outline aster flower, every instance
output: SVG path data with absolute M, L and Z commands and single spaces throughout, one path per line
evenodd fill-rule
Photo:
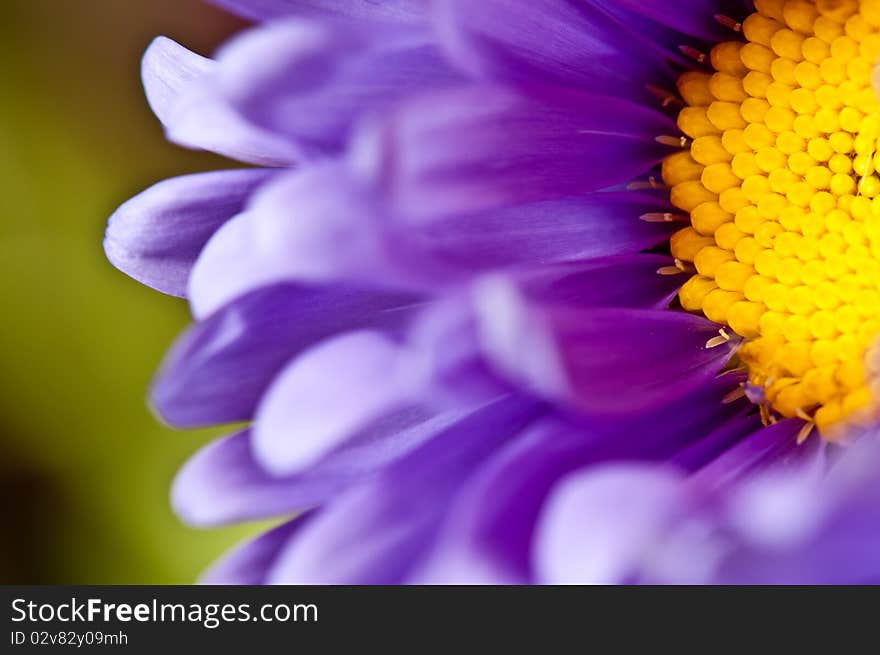
M 880 9 L 870 1 L 656 2 L 483 1 L 225 0 L 218 3 L 260 23 L 205 60 L 164 39 L 154 43 L 143 61 L 148 97 L 173 140 L 269 167 L 213 173 L 164 182 L 122 206 L 107 228 L 107 256 L 124 271 L 159 290 L 187 296 L 197 322 L 170 352 L 152 392 L 153 405 L 166 421 L 184 427 L 244 421 L 249 426 L 197 453 L 174 482 L 174 504 L 184 520 L 201 525 L 303 512 L 221 560 L 204 579 L 228 582 L 776 582 L 876 580 L 876 563 L 860 539 L 875 543 L 876 517 L 858 499 L 876 486 L 870 472 L 825 477 L 827 453 L 877 421 L 871 346 L 878 333 L 880 177 L 875 173 L 880 107 L 869 80 L 880 49 Z M 820 497 L 778 530 L 756 541 L 769 518 L 754 507 L 787 508 Z M 814 545 L 815 553 L 854 558 L 838 570 L 830 557 L 803 558 Z

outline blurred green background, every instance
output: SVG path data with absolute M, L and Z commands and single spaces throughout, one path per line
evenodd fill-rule
M 175 432 L 159 425 L 144 404 L 145 391 L 165 349 L 188 320 L 186 303 L 148 290 L 111 268 L 100 247 L 106 218 L 123 200 L 164 177 L 224 166 L 220 159 L 167 145 L 145 101 L 139 78 L 139 57 L 154 35 L 166 34 L 203 54 L 210 54 L 218 43 L 243 25 L 199 0 L 3 0 L 0 6 L 0 178 L 2 210 L 0 225 L 0 484 L 0 583 L 188 583 L 224 549 L 254 529 L 246 527 L 204 532 L 183 527 L 171 513 L 167 493 L 176 468 L 212 434 Z

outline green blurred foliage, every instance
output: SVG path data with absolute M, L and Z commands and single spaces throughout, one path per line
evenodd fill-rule
M 175 432 L 158 424 L 145 405 L 145 391 L 166 347 L 188 322 L 186 302 L 160 295 L 123 276 L 107 263 L 100 244 L 107 216 L 127 197 L 165 177 L 225 165 L 218 157 L 188 152 L 165 143 L 160 126 L 149 111 L 139 81 L 139 57 L 155 34 L 167 34 L 205 55 L 241 24 L 197 0 L 3 0 L 0 14 L 0 198 L 0 313 L 0 523 L 4 532 L 0 552 L 0 582 L 57 583 L 188 583 L 227 546 L 255 530 L 253 526 L 201 532 L 184 527 L 170 512 L 168 488 L 179 463 L 213 434 Z

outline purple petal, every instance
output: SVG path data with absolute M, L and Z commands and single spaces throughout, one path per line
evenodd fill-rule
M 424 365 L 410 352 L 378 333 L 362 331 L 344 334 L 313 347 L 295 359 L 276 378 L 265 394 L 258 408 L 253 427 L 255 456 L 265 469 L 274 475 L 287 475 L 307 468 L 336 447 L 353 436 L 363 427 L 389 413 L 412 404 L 424 385 Z
M 274 377 L 292 357 L 325 337 L 345 331 L 364 328 L 397 331 L 409 320 L 420 299 L 415 295 L 367 290 L 355 285 L 322 287 L 286 284 L 261 289 L 242 297 L 194 326 L 182 337 L 168 355 L 152 391 L 152 403 L 160 415 L 169 423 L 183 427 L 190 427 L 251 419 L 260 398 Z
M 502 370 L 501 380 L 492 360 L 492 339 L 522 338 L 519 348 L 520 363 L 533 362 L 536 371 L 543 370 L 550 376 L 559 375 L 555 363 L 558 356 L 540 324 L 532 333 L 527 325 L 519 327 L 490 305 L 483 308 L 485 320 L 474 314 L 472 303 L 465 297 L 455 295 L 442 302 L 433 303 L 416 321 L 411 332 L 411 339 L 419 349 L 430 354 L 435 397 L 459 401 L 463 399 L 474 400 L 493 396 L 510 383 Z M 657 275 L 658 268 L 669 263 L 669 258 L 652 255 L 636 255 L 534 267 L 514 271 L 509 276 L 526 302 L 550 306 L 566 306 L 574 308 L 601 307 L 665 307 L 678 285 L 678 276 Z M 488 357 L 484 356 L 484 348 L 488 342 Z M 478 288 L 486 283 L 478 281 Z M 514 376 L 514 384 L 521 379 Z
M 344 171 L 336 164 L 314 166 L 285 176 L 281 184 L 269 185 L 255 198 L 249 210 L 226 223 L 209 241 L 197 261 L 190 278 L 188 293 L 194 315 L 202 318 L 239 296 L 256 288 L 287 280 L 316 281 L 347 279 L 364 280 L 383 272 L 386 259 L 381 232 L 371 224 L 374 217 L 370 201 L 357 186 L 347 184 Z
M 426 0 L 209 0 L 215 4 L 246 18 L 257 20 L 267 20 L 290 16 L 299 16 L 321 18 L 341 18 L 353 20 L 369 20 L 415 22 L 423 18 Z
M 753 434 L 737 442 L 732 448 L 720 455 L 698 472 L 695 478 L 710 487 L 721 487 L 732 483 L 767 466 L 780 466 L 785 463 L 799 462 L 816 454 L 816 450 L 820 443 L 819 437 L 815 435 L 805 443 L 798 444 L 797 439 L 804 425 L 802 420 L 794 418 L 783 420 L 755 431 Z
M 389 238 L 399 259 L 409 258 L 409 269 L 434 270 L 433 277 L 440 280 L 473 275 L 478 272 L 517 266 L 532 266 L 642 251 L 666 240 L 674 229 L 673 224 L 642 222 L 638 217 L 649 212 L 666 211 L 661 201 L 635 193 L 597 193 L 575 198 L 523 205 L 466 215 L 455 215 L 423 224 L 409 222 L 392 228 Z
M 452 59 L 465 70 L 478 77 L 519 83 L 548 82 L 635 100 L 653 99 L 647 89 L 648 84 L 671 87 L 670 71 L 655 53 L 655 47 L 640 36 L 614 21 L 598 9 L 568 0 L 533 0 L 529 2 L 512 2 L 508 0 L 442 0 L 436 4 L 435 13 L 442 42 Z
M 609 468 L 583 472 L 571 477 L 547 507 L 538 537 L 539 564 L 544 581 L 559 582 L 611 581 L 616 582 L 750 584 L 875 584 L 880 578 L 877 544 L 880 534 L 880 477 L 876 476 L 880 452 L 871 438 L 845 450 L 829 473 L 818 458 L 799 457 L 794 466 L 782 459 L 757 469 L 752 461 L 735 484 L 721 487 L 703 472 L 695 478 L 668 477 L 668 481 L 656 486 L 658 470 L 631 468 L 616 484 L 601 483 L 609 475 Z M 763 451 L 758 459 L 775 459 L 766 446 L 782 443 L 787 428 L 776 429 L 772 439 L 759 433 L 742 441 L 744 447 L 753 439 L 764 442 L 752 451 Z
M 341 151 L 347 143 L 351 127 L 358 116 L 383 111 L 401 98 L 425 89 L 442 88 L 460 82 L 462 78 L 447 65 L 425 29 L 391 24 L 379 25 L 367 22 L 338 23 L 291 20 L 269 24 L 244 33 L 222 48 L 218 56 L 218 81 L 226 98 L 247 118 L 273 132 L 284 134 L 306 151 L 318 154 Z
M 669 257 L 649 254 L 637 254 L 606 257 L 531 268 L 513 273 L 518 287 L 527 299 L 549 305 L 556 304 L 578 307 L 622 307 L 663 309 L 668 305 L 684 280 L 681 275 L 657 273 L 662 269 L 670 269 L 673 262 Z
M 469 410 L 455 410 L 439 414 L 413 407 L 393 414 L 367 428 L 301 473 L 280 478 L 270 475 L 254 458 L 251 431 L 246 431 L 213 442 L 196 453 L 178 473 L 171 491 L 174 510 L 188 525 L 209 526 L 283 515 L 325 502 L 352 485 L 365 479 L 395 461 L 465 416 Z
M 591 4 L 603 9 L 626 22 L 630 15 L 640 16 L 687 35 L 691 35 L 708 41 L 731 40 L 734 36 L 730 28 L 722 25 L 715 17 L 721 15 L 740 21 L 753 10 L 746 7 L 752 3 L 741 0 L 653 0 L 649 3 L 642 0 L 624 0 L 614 3 L 608 3 L 601 0 L 589 0 Z
M 450 583 L 474 580 L 497 583 L 519 583 L 534 580 L 532 549 L 536 523 L 547 496 L 561 478 L 578 469 L 620 459 L 665 461 L 678 452 L 702 443 L 717 431 L 730 428 L 741 436 L 754 429 L 758 419 L 744 416 L 745 402 L 723 404 L 720 399 L 738 384 L 736 376 L 724 375 L 657 411 L 641 415 L 581 423 L 552 420 L 537 425 L 506 445 L 462 490 L 450 512 L 450 517 L 427 564 L 415 576 L 413 581 Z
M 561 467 L 569 460 L 567 471 L 577 465 L 570 457 L 575 442 L 588 443 L 594 440 L 589 431 L 566 426 L 559 421 L 547 420 L 533 426 L 499 450 L 461 490 L 450 509 L 449 516 L 429 557 L 411 576 L 410 582 L 422 584 L 520 584 L 529 582 L 531 575 L 529 560 L 534 523 L 549 489 L 561 474 Z
M 245 542 L 226 554 L 201 576 L 199 584 L 214 585 L 259 585 L 266 584 L 268 574 L 278 555 L 290 539 L 308 523 L 309 514 L 284 523 L 252 540 Z
M 661 468 L 632 465 L 610 465 L 603 468 L 571 476 L 556 489 L 545 507 L 535 538 L 535 564 L 539 581 L 553 584 L 617 584 L 627 581 L 660 537 L 681 511 L 684 502 L 682 485 L 678 476 Z
M 735 448 L 742 442 L 749 440 L 754 433 L 761 429 L 760 419 L 751 404 L 746 404 L 738 416 L 712 430 L 699 440 L 694 442 L 671 458 L 670 462 L 676 466 L 689 472 L 693 472 L 710 465 L 713 461 L 731 448 Z M 745 403 L 737 401 L 737 406 Z
M 481 283 L 475 295 L 484 350 L 497 369 L 510 378 L 541 394 L 569 403 L 591 414 L 612 415 L 645 410 L 670 402 L 698 386 L 717 374 L 733 353 L 735 340 L 709 348 L 706 343 L 718 334 L 718 326 L 702 318 L 678 312 L 632 309 L 602 308 L 580 309 L 529 304 L 509 281 L 497 277 Z
M 185 48 L 168 37 L 160 36 L 153 40 L 143 55 L 142 64 L 142 76 L 148 101 L 155 114 L 165 124 L 181 95 L 197 81 L 213 72 L 215 64 L 211 59 L 201 56 Z
M 105 252 L 111 263 L 129 276 L 161 292 L 183 297 L 190 271 L 199 253 L 207 241 L 222 224 L 241 210 L 249 195 L 261 184 L 271 178 L 273 171 L 249 169 L 211 172 L 168 179 L 153 186 L 121 205 L 110 218 L 104 241 Z
M 880 560 L 877 556 L 877 545 L 880 541 L 880 480 L 877 474 L 880 452 L 877 448 L 876 434 L 845 449 L 829 471 L 818 451 L 825 448 L 792 445 L 783 437 L 788 429 L 781 427 L 772 434 L 757 434 L 750 438 L 762 443 L 751 445 L 747 439 L 741 446 L 751 448 L 753 458 L 739 457 L 745 466 L 739 479 L 719 491 L 719 485 L 702 471 L 694 482 L 701 483 L 701 491 L 714 493 L 720 502 L 711 514 L 700 519 L 715 526 L 711 534 L 723 536 L 723 548 L 717 548 L 714 566 L 703 574 L 707 582 L 719 584 L 876 584 L 880 579 Z M 695 534 L 684 526 L 695 523 L 692 518 L 676 529 L 678 538 L 665 540 L 673 555 L 664 554 L 664 560 L 676 559 L 688 563 L 678 571 L 690 569 L 694 558 L 712 549 L 711 538 L 704 532 Z M 779 444 L 787 444 L 789 454 L 795 448 L 804 451 L 794 458 L 779 454 Z M 646 563 L 647 572 L 657 577 L 655 562 Z M 667 580 L 678 582 L 682 578 L 661 570 Z
M 556 87 L 531 86 L 515 90 L 498 86 L 484 85 L 424 94 L 404 102 L 382 120 L 368 125 L 356 138 L 351 161 L 363 176 L 374 181 L 397 212 L 409 216 L 435 217 L 578 195 L 628 181 L 658 163 L 670 151 L 655 140 L 658 136 L 676 133 L 670 119 L 642 106 L 622 100 Z
M 369 192 L 337 165 L 325 165 L 290 173 L 265 186 L 254 199 L 248 211 L 225 225 L 205 248 L 193 272 L 189 293 L 196 316 L 204 315 L 247 290 L 284 279 L 369 279 L 384 285 L 434 289 L 451 287 L 482 271 L 517 266 L 531 266 L 642 250 L 667 239 L 675 225 L 642 221 L 637 218 L 647 212 L 667 211 L 664 201 L 639 193 L 598 193 L 581 197 L 448 217 L 444 220 L 424 221 L 386 214 Z
M 880 581 L 880 558 L 876 555 L 880 537 L 880 478 L 877 474 L 880 455 L 875 431 L 868 439 L 848 447 L 828 474 L 818 478 L 812 465 L 796 467 L 782 473 L 774 469 L 748 481 L 728 503 L 728 518 L 736 530 L 740 541 L 719 566 L 713 581 L 724 584 L 876 584 Z
M 150 45 L 144 55 L 142 63 L 142 76 L 147 98 L 153 111 L 166 128 L 169 139 L 186 147 L 211 151 L 240 161 L 269 166 L 284 166 L 293 164 L 301 155 L 283 136 L 271 134 L 249 123 L 236 113 L 220 95 L 214 79 L 216 62 L 191 52 L 167 37 L 158 37 Z
M 270 578 L 273 583 L 303 584 L 394 584 L 403 580 L 413 565 L 431 544 L 450 498 L 477 465 L 502 443 L 516 434 L 536 416 L 536 407 L 518 396 L 493 403 L 453 426 L 395 464 L 372 481 L 353 490 L 327 507 L 305 531 L 284 550 Z

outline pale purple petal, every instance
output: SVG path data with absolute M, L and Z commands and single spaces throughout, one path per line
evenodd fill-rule
M 613 466 L 582 471 L 562 485 L 546 508 L 538 542 L 539 564 L 547 581 L 584 582 L 599 577 L 612 582 L 751 584 L 876 584 L 880 578 L 880 558 L 876 557 L 880 534 L 880 477 L 877 473 L 880 456 L 875 435 L 842 453 L 829 472 L 826 464 L 803 457 L 794 466 L 754 469 L 723 490 L 704 477 L 691 478 L 669 474 L 658 489 L 656 468 L 630 467 L 621 497 L 600 482 L 617 468 Z M 613 516 L 604 510 L 613 507 Z
M 267 166 L 289 166 L 301 158 L 300 153 L 288 140 L 279 135 L 273 135 L 251 124 L 233 110 L 220 95 L 214 77 L 216 63 L 212 60 L 193 53 L 167 37 L 158 37 L 150 45 L 144 55 L 142 63 L 142 77 L 148 100 L 153 111 L 165 127 L 169 139 L 186 147 L 214 152 L 240 161 Z
M 782 472 L 772 469 L 743 487 L 727 503 L 727 520 L 732 526 L 739 541 L 719 566 L 713 582 L 727 584 L 880 584 L 880 474 L 880 451 L 875 427 L 871 434 L 840 454 L 840 458 L 825 476 L 820 476 L 810 463 Z
M 112 264 L 131 277 L 161 292 L 184 297 L 189 274 L 201 249 L 218 228 L 241 210 L 250 194 L 273 175 L 273 171 L 262 169 L 244 169 L 196 174 L 164 180 L 131 199 L 119 207 L 109 220 L 104 242 L 105 253 Z
M 377 25 L 369 22 L 335 23 L 291 20 L 271 23 L 243 33 L 223 47 L 217 56 L 217 79 L 225 98 L 248 119 L 274 133 L 286 135 L 305 151 L 318 154 L 339 152 L 346 145 L 352 126 L 358 117 L 387 109 L 400 99 L 423 90 L 447 87 L 461 82 L 461 77 L 447 65 L 427 29 L 394 25 Z
M 589 471 L 571 476 L 559 485 L 547 503 L 535 536 L 535 567 L 539 581 L 552 584 L 613 584 L 627 581 L 644 559 L 650 558 L 651 550 L 669 525 L 682 510 L 684 495 L 678 476 L 661 468 L 631 465 L 609 465 L 595 472 Z
M 246 541 L 227 553 L 200 576 L 199 584 L 214 585 L 257 585 L 266 584 L 269 571 L 287 542 L 309 522 L 309 514 L 284 523 L 252 540 Z
M 345 334 L 319 344 L 292 361 L 278 376 L 266 392 L 257 410 L 253 427 L 255 456 L 265 469 L 274 475 L 286 475 L 305 469 L 373 421 L 416 402 L 426 383 L 424 363 L 407 349 L 376 332 L 361 331 Z
M 330 280 L 346 279 L 371 280 L 384 286 L 411 286 L 436 290 L 448 288 L 486 270 L 537 265 L 639 251 L 666 240 L 676 225 L 638 220 L 644 214 L 669 210 L 665 202 L 644 194 L 624 192 L 591 194 L 581 197 L 447 217 L 443 220 L 424 221 L 388 213 L 378 199 L 339 165 L 323 165 L 285 175 L 260 190 L 245 213 L 229 222 L 208 244 L 194 269 L 189 294 L 195 315 L 202 316 L 247 290 L 285 279 Z
M 563 477 L 578 469 L 616 460 L 646 460 L 665 461 L 683 449 L 687 450 L 702 443 L 717 431 L 726 430 L 743 438 L 761 422 L 748 414 L 748 402 L 743 400 L 725 404 L 718 400 L 737 386 L 741 379 L 734 375 L 726 374 L 654 412 L 607 420 L 572 422 L 557 418 L 536 425 L 503 447 L 460 492 L 450 512 L 450 517 L 437 540 L 437 545 L 425 564 L 414 575 L 412 582 L 466 582 L 470 580 L 499 583 L 521 583 L 535 580 L 532 558 L 535 526 L 547 495 Z
M 208 526 L 272 517 L 299 511 L 327 501 L 351 486 L 373 475 L 467 415 L 471 410 L 464 408 L 438 414 L 421 408 L 412 407 L 389 415 L 375 422 L 307 469 L 294 475 L 276 477 L 269 474 L 254 458 L 251 431 L 247 430 L 213 442 L 203 448 L 190 458 L 177 475 L 172 490 L 172 503 L 176 513 L 189 525 Z
M 420 306 L 421 298 L 415 295 L 371 290 L 358 285 L 312 286 L 292 284 L 281 284 L 261 289 L 242 297 L 194 326 L 182 336 L 166 358 L 154 384 L 150 399 L 158 412 L 167 422 L 183 427 L 249 420 L 253 417 L 258 402 L 276 375 L 293 357 L 321 339 L 350 330 L 369 328 L 398 333 Z
M 479 463 L 491 454 L 499 444 L 514 436 L 537 415 L 537 408 L 521 398 L 513 397 L 494 402 L 450 428 L 389 468 L 374 480 L 353 490 L 326 508 L 306 530 L 285 549 L 271 575 L 271 582 L 291 584 L 393 584 L 403 580 L 415 562 L 430 545 L 451 496 Z
M 343 169 L 333 164 L 314 166 L 288 175 L 282 185 L 268 185 L 256 198 L 248 210 L 226 223 L 207 244 L 196 263 L 190 278 L 188 294 L 194 316 L 204 317 L 235 298 L 254 289 L 282 281 L 316 282 L 343 279 L 367 281 L 385 273 L 387 260 L 381 234 L 369 224 L 373 217 L 371 202 L 357 186 L 347 184 Z M 286 202 L 292 197 L 297 198 L 297 203 Z

